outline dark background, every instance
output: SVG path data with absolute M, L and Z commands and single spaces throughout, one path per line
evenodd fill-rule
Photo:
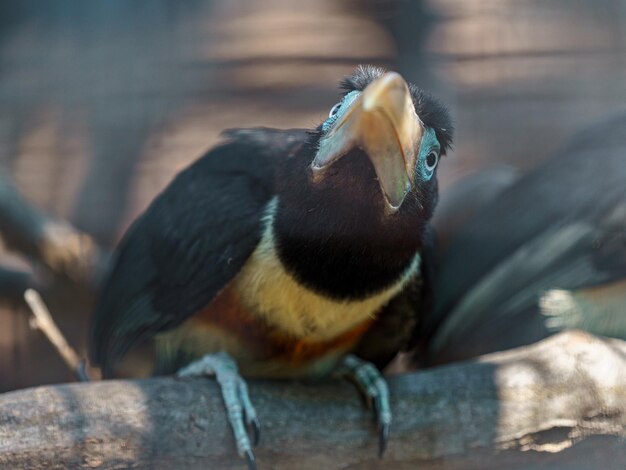
M 105 246 L 113 245 L 127 226 L 173 175 L 215 143 L 224 128 L 249 126 L 312 127 L 324 119 L 337 97 L 336 82 L 360 63 L 373 63 L 398 70 L 409 80 L 433 92 L 451 107 L 457 126 L 456 146 L 438 170 L 443 192 L 463 176 L 491 164 L 507 164 L 524 171 L 552 154 L 582 127 L 626 107 L 626 2 L 619 0 L 443 0 L 420 1 L 332 0 L 187 0 L 109 0 L 105 2 L 20 0 L 0 3 L 0 167 L 32 204 L 92 234 Z M 65 367 L 40 332 L 29 330 L 26 311 L 4 303 L 0 311 L 0 391 L 70 379 Z M 68 285 L 49 300 L 53 313 L 70 341 L 83 351 L 90 302 Z M 13 254 L 2 253 L 2 265 L 31 268 Z

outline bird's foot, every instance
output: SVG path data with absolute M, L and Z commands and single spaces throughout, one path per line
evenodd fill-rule
M 229 422 L 234 435 L 238 452 L 241 457 L 245 458 L 250 469 L 256 469 L 256 465 L 252 445 L 257 445 L 260 437 L 260 428 L 256 413 L 249 397 L 247 384 L 240 375 L 236 363 L 232 357 L 223 351 L 218 353 L 207 355 L 183 368 L 176 373 L 180 377 L 193 377 L 214 375 L 220 386 Z M 248 432 L 252 434 L 252 440 Z
M 355 382 L 358 387 L 366 397 L 368 403 L 373 405 L 378 427 L 379 437 L 379 457 L 383 456 L 387 446 L 392 418 L 390 403 L 388 386 L 380 371 L 372 364 L 353 355 L 348 355 L 343 359 L 342 366 L 343 375 Z

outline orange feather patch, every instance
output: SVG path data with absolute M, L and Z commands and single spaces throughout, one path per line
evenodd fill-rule
M 245 345 L 246 349 L 252 352 L 256 359 L 282 362 L 289 366 L 300 367 L 334 353 L 341 353 L 347 351 L 356 344 L 374 322 L 375 318 L 368 318 L 353 328 L 329 340 L 312 340 L 305 337 L 295 337 L 274 326 L 269 325 L 260 317 L 251 312 L 241 304 L 236 289 L 227 287 L 204 309 L 194 315 L 194 321 L 224 331 Z

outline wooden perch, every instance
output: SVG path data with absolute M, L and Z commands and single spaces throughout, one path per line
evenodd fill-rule
M 422 469 L 515 468 L 549 464 L 561 468 L 622 468 L 626 458 L 626 343 L 617 340 L 601 339 L 579 332 L 564 333 L 532 346 L 484 357 L 478 360 L 390 378 L 394 421 L 389 449 L 383 460 L 376 458 L 377 441 L 371 414 L 361 406 L 355 387 L 342 381 L 326 383 L 301 383 L 253 381 L 249 384 L 262 426 L 261 443 L 256 450 L 259 468 L 418 468 Z M 137 468 L 168 469 L 245 468 L 244 461 L 238 460 L 217 387 L 213 380 L 160 378 L 136 381 L 115 381 L 42 387 L 0 395 L 0 468 L 58 469 L 77 468 Z

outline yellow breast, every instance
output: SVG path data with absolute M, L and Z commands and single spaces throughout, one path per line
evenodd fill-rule
M 419 254 L 415 257 L 397 282 L 365 299 L 340 301 L 330 299 L 313 291 L 299 283 L 284 267 L 280 261 L 273 240 L 273 219 L 278 201 L 276 197 L 269 203 L 264 219 L 264 229 L 261 241 L 242 270 L 234 280 L 234 286 L 246 307 L 260 316 L 269 324 L 297 337 L 305 337 L 315 340 L 327 340 L 343 333 L 372 317 L 396 295 L 400 292 L 412 276 L 417 272 L 420 262 Z

